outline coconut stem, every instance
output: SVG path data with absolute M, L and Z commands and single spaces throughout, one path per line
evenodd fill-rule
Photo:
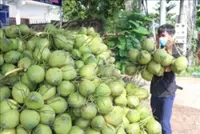
M 38 32 L 37 31 L 36 36 L 39 36 L 43 34 L 46 35 L 50 34 L 46 32 Z
M 4 76 L 7 76 L 15 72 L 17 72 L 23 70 L 23 68 L 18 68 L 13 70 L 12 70 L 6 73 Z
M 152 118 L 150 117 L 148 117 L 144 119 L 139 122 L 139 123 L 141 126 L 145 125 L 145 122 L 150 119 Z
M 26 105 L 24 104 L 25 105 L 21 106 L 19 111 L 21 111 L 19 112 L 23 111 Z
M 1 80 L 8 76 L 9 75 L 16 72 L 21 71 L 24 69 L 22 68 L 18 68 L 14 69 L 8 72 L 1 78 L 0 79 Z

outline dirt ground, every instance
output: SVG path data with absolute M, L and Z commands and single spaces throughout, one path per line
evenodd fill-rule
M 200 134 L 200 90 L 200 78 L 188 77 L 180 77 L 178 78 L 177 79 L 177 83 L 182 86 L 183 86 L 184 90 L 183 91 L 179 90 L 178 90 L 176 95 L 175 104 L 173 108 L 173 112 L 172 121 L 171 119 L 173 134 Z
M 196 109 L 189 107 L 182 106 L 178 105 L 174 105 L 173 112 L 173 114 L 171 122 L 172 126 L 173 134 L 200 134 L 200 109 Z

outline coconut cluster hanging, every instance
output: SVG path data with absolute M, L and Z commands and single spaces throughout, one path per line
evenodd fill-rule
M 143 79 L 149 81 L 151 81 L 154 75 L 158 76 L 160 77 L 164 75 L 164 71 L 166 67 L 170 67 L 173 72 L 179 74 L 185 70 L 188 66 L 188 61 L 186 57 L 182 55 L 178 56 L 180 57 L 175 58 L 164 49 L 166 48 L 155 48 L 155 45 L 153 40 L 148 38 L 146 38 L 141 42 L 141 46 L 140 49 L 133 49 L 129 50 L 128 55 L 128 60 L 129 60 L 128 64 L 126 68 L 126 74 L 133 76 L 137 74 L 140 74 Z

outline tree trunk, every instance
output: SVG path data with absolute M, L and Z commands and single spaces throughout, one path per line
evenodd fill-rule
M 185 16 L 185 11 L 184 13 L 185 9 L 185 0 L 180 0 L 180 4 L 179 17 L 178 23 L 184 23 L 185 22 L 185 18 L 184 20 Z
M 136 10 L 137 11 L 141 11 L 142 7 L 142 2 L 144 2 L 144 0 L 124 0 L 125 6 L 125 10 L 128 11 Z
M 133 9 L 133 0 L 126 0 L 124 1 L 125 3 L 125 10 L 128 11 L 132 11 Z
M 195 65 L 194 64 L 194 54 L 196 54 L 196 52 L 194 52 L 193 45 L 193 39 L 195 27 L 194 18 L 194 14 L 195 10 L 194 9 L 196 6 L 195 0 L 190 0 L 192 1 L 187 1 L 188 8 L 187 15 L 188 21 L 187 19 L 188 31 L 188 35 L 187 50 L 187 57 L 189 62 L 189 66 Z
M 166 0 L 160 0 L 160 25 L 162 25 L 166 23 Z
M 148 0 L 145 0 L 146 6 L 146 13 L 148 16 Z

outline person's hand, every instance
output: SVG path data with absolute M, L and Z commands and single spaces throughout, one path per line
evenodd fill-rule
M 166 46 L 165 49 L 169 54 L 172 54 L 173 45 L 174 43 L 174 39 L 172 38 L 171 37 L 168 41 Z
M 168 67 L 165 67 L 164 71 L 166 72 L 170 72 L 171 71 L 171 67 L 170 66 L 166 66 Z

